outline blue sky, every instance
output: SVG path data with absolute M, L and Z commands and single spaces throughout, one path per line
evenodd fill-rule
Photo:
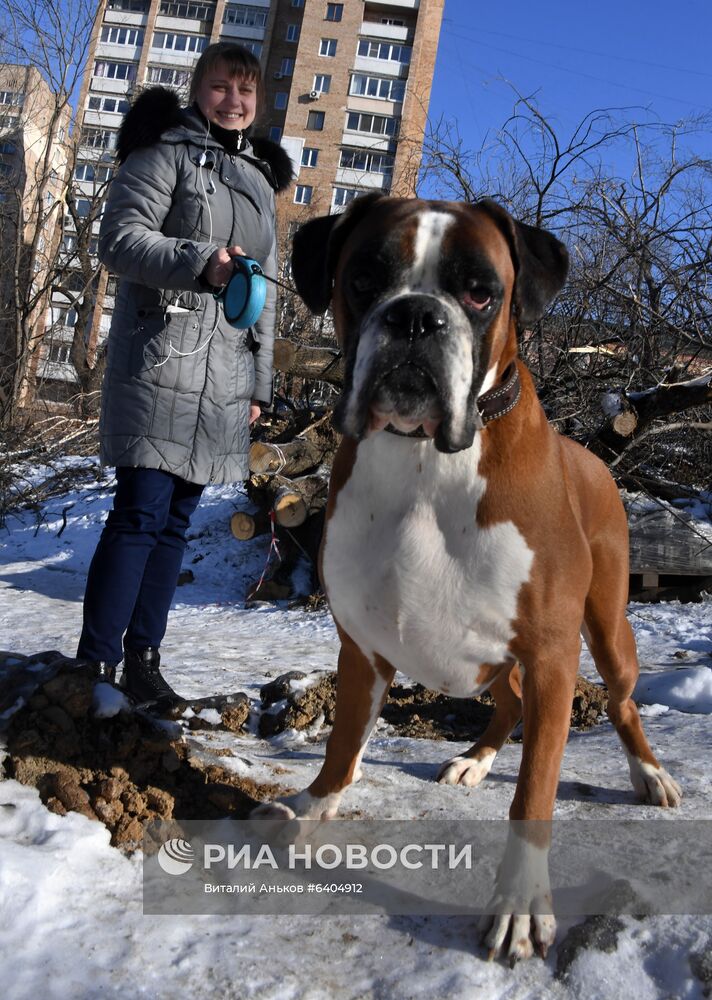
M 431 120 L 444 116 L 458 120 L 460 132 L 471 148 L 479 148 L 488 133 L 502 124 L 513 107 L 514 95 L 503 80 L 507 79 L 524 95 L 536 94 L 539 108 L 566 132 L 593 108 L 635 106 L 629 117 L 643 117 L 641 109 L 669 123 L 700 113 L 712 113 L 712 2 L 706 0 L 544 0 L 537 2 L 518 0 L 446 0 L 430 108 Z M 707 130 L 696 135 L 691 144 L 698 154 L 712 158 L 712 135 Z

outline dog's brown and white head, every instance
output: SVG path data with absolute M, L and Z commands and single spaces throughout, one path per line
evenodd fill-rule
M 568 259 L 565 247 L 550 233 L 516 222 L 507 212 L 489 199 L 475 204 L 389 198 L 376 194 L 357 198 L 343 214 L 316 218 L 300 228 L 293 241 L 292 269 L 296 287 L 309 309 L 319 314 L 332 304 L 337 335 L 345 356 L 345 379 L 341 399 L 335 412 L 335 424 L 345 435 L 358 439 L 389 424 L 406 433 L 421 426 L 443 453 L 469 448 L 480 425 L 477 397 L 492 386 L 517 353 L 516 330 L 538 319 L 565 281 Z

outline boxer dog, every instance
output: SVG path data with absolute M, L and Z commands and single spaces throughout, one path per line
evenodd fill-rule
M 441 766 L 438 781 L 472 787 L 483 781 L 513 727 L 523 718 L 522 760 L 509 818 L 510 832 L 484 940 L 491 958 L 506 949 L 511 961 L 546 952 L 556 936 L 548 880 L 548 823 L 551 819 L 570 718 L 582 632 L 609 692 L 608 712 L 627 754 L 633 788 L 645 802 L 664 807 L 678 805 L 682 791 L 652 753 L 631 695 L 638 675 L 635 641 L 625 614 L 628 585 L 627 521 L 616 486 L 602 461 L 549 426 L 528 371 L 518 356 L 517 333 L 538 319 L 564 284 L 568 263 L 566 248 L 548 232 L 519 223 L 490 199 L 470 204 L 390 198 L 375 194 L 356 199 L 343 214 L 309 220 L 295 235 L 292 260 L 294 282 L 307 307 L 319 314 L 330 305 L 345 362 L 344 388 L 333 419 L 344 436 L 333 465 L 320 570 L 341 641 L 335 721 L 320 774 L 304 792 L 257 810 L 260 815 L 312 818 L 333 817 L 344 789 L 357 778 L 364 749 L 397 669 L 432 690 L 462 699 L 490 689 L 497 704 L 488 728 L 472 748 Z

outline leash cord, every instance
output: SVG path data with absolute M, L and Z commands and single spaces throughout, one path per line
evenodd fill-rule
M 279 549 L 276 533 L 276 521 L 275 512 L 271 510 L 270 514 L 271 536 L 270 544 L 267 555 L 264 567 L 259 581 L 249 594 L 247 599 L 252 599 L 259 591 L 265 579 L 270 563 L 273 551 L 281 562 L 281 555 Z

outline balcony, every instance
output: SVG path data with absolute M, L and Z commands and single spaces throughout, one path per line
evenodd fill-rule
M 342 144 L 352 147 L 357 147 L 379 152 L 395 154 L 397 147 L 397 140 L 391 137 L 385 136 L 377 136 L 373 134 L 353 131 L 354 130 L 345 129 L 342 135 Z
M 385 13 L 390 9 L 396 8 L 402 10 L 419 10 L 419 0 L 382 0 L 368 0 L 368 7 Z
M 377 190 L 389 189 L 391 177 L 384 174 L 340 167 L 336 170 L 335 181 L 336 184 L 348 187 L 359 187 Z
M 407 77 L 409 69 L 409 64 L 395 61 L 356 55 L 353 65 L 354 72 L 362 72 L 374 76 L 388 76 L 400 78 Z
M 389 25 L 371 21 L 364 21 L 361 26 L 360 31 L 361 36 L 385 39 L 402 43 L 409 43 L 412 38 L 413 32 L 406 26 Z

